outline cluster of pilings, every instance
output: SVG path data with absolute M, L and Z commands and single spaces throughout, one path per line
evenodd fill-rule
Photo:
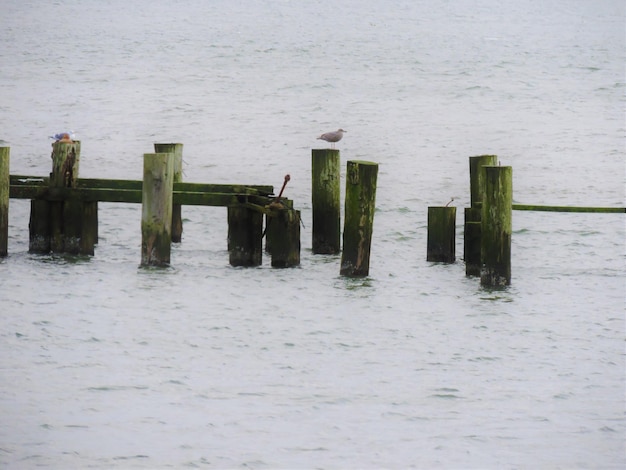
M 480 276 L 482 286 L 505 286 L 511 284 L 511 245 L 512 223 L 512 168 L 508 166 L 499 166 L 497 155 L 482 155 L 469 158 L 470 184 L 470 207 L 465 209 L 464 218 L 464 258 L 467 276 Z M 456 207 L 428 207 L 428 228 L 427 261 L 454 263 L 455 257 Z
M 266 199 L 267 204 L 261 205 L 249 202 L 245 196 L 240 196 L 236 202 L 232 202 L 227 205 L 228 234 L 227 241 L 230 265 L 237 267 L 254 267 L 262 264 L 262 238 L 266 236 L 266 250 L 271 256 L 271 266 L 277 268 L 294 267 L 300 265 L 300 211 L 294 209 L 292 201 L 279 197 Z M 166 266 L 170 264 L 171 243 L 180 241 L 182 230 L 181 205 L 173 203 L 173 184 L 182 180 L 182 144 L 155 144 L 155 154 L 144 154 L 144 164 L 142 206 L 142 247 L 141 266 Z M 266 227 L 264 232 L 263 225 L 264 215 L 266 220 Z M 289 178 L 288 174 L 285 179 L 285 185 Z
M 98 201 L 142 203 L 141 232 L 141 266 L 169 266 L 172 242 L 180 242 L 183 230 L 181 204 L 228 206 L 228 244 L 230 264 L 234 266 L 256 266 L 261 264 L 261 238 L 266 235 L 266 251 L 271 254 L 273 267 L 292 267 L 300 264 L 300 212 L 293 209 L 293 202 L 285 198 L 269 196 L 274 192 L 272 186 L 216 185 L 182 183 L 182 144 L 154 144 L 155 153 L 148 153 L 143 155 L 143 180 L 83 180 L 78 178 L 81 142 L 64 139 L 52 143 L 52 173 L 46 178 L 10 176 L 9 171 L 9 147 L 0 147 L 0 257 L 8 254 L 8 229 L 9 197 L 26 198 L 31 200 L 29 228 L 29 252 L 43 254 L 50 252 L 81 255 L 93 255 L 98 239 Z M 264 215 L 267 221 L 265 233 L 262 229 Z
M 344 207 L 345 219 L 343 233 L 343 251 L 340 242 L 340 230 L 341 226 L 340 213 L 340 151 L 335 149 L 312 149 L 312 214 L 313 218 L 312 249 L 314 254 L 341 254 L 340 275 L 350 277 L 363 277 L 369 275 L 370 254 L 373 230 L 378 169 L 378 163 L 358 160 L 347 161 L 345 200 Z

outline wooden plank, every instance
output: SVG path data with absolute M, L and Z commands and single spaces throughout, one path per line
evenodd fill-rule
M 41 199 L 45 198 L 49 190 L 48 186 L 34 186 L 30 185 L 18 186 L 11 185 L 9 191 L 9 197 L 16 199 Z
M 529 211 L 563 212 L 595 213 L 626 213 L 626 208 L 620 207 L 591 207 L 569 206 L 550 206 L 534 205 L 512 204 L 512 210 Z
M 197 192 L 220 193 L 256 194 L 265 196 L 274 194 L 273 186 L 269 185 L 250 185 L 228 184 L 212 184 L 196 183 L 183 182 L 179 183 L 174 183 L 174 192 Z

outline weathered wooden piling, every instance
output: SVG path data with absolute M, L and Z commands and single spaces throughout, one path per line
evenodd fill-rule
M 363 161 L 348 161 L 346 176 L 345 217 L 343 236 L 343 248 L 340 271 L 341 275 L 353 277 L 363 277 L 369 274 L 370 251 L 373 229 L 373 223 L 375 208 L 375 199 L 377 183 L 378 163 Z
M 273 211 L 272 216 L 268 218 L 267 238 L 271 240 L 271 266 L 277 268 L 295 267 L 300 265 L 300 211 L 288 208 Z
M 263 214 L 240 204 L 234 205 L 228 207 L 228 241 L 229 261 L 232 266 L 252 267 L 261 265 L 262 259 Z
M 29 228 L 29 251 L 37 253 L 47 253 L 51 251 L 59 253 L 82 254 L 93 254 L 93 245 L 88 245 L 86 240 L 81 241 L 83 237 L 83 230 L 94 230 L 83 223 L 84 209 L 84 202 L 71 198 L 64 200 L 31 200 L 31 212 Z M 54 142 L 52 146 L 52 169 L 49 180 L 49 191 L 51 195 L 62 192 L 69 188 L 76 188 L 80 159 L 80 142 L 67 139 Z
M 470 201 L 471 207 L 465 210 L 464 219 L 464 258 L 467 276 L 479 276 L 481 271 L 481 231 L 480 233 L 481 208 L 483 196 L 485 189 L 485 180 L 483 167 L 489 165 L 497 165 L 498 156 L 494 155 L 481 155 L 469 157 L 470 189 Z
M 0 257 L 6 257 L 8 254 L 8 234 L 9 212 L 10 178 L 10 147 L 0 147 Z
M 470 189 L 470 203 L 471 207 L 480 207 L 485 189 L 485 179 L 484 172 L 480 169 L 485 166 L 496 166 L 499 158 L 495 155 L 481 155 L 479 156 L 475 156 L 469 157 Z
M 340 151 L 333 149 L 312 149 L 312 250 L 314 254 L 337 254 L 341 251 L 340 239 Z
M 455 263 L 455 245 L 456 223 L 456 207 L 446 206 L 439 206 L 437 207 L 428 207 L 428 222 L 427 245 L 427 261 L 436 262 Z
M 179 183 L 183 181 L 183 173 L 182 169 L 183 155 L 183 143 L 155 143 L 154 148 L 156 153 L 167 153 L 172 154 L 174 160 L 173 165 L 173 183 Z M 181 204 L 173 204 L 172 211 L 171 241 L 177 243 L 181 243 L 183 229 L 182 220 L 182 208 Z
M 79 250 L 81 254 L 94 255 L 94 250 L 95 246 L 98 242 L 98 201 L 88 201 L 83 203 L 82 227 Z
M 481 227 L 481 256 L 482 260 L 481 279 L 481 286 L 503 286 L 511 284 L 511 247 L 512 225 L 512 168 L 508 166 L 485 166 L 485 190 L 482 202 Z
M 45 254 L 50 252 L 50 212 L 51 202 L 41 199 L 32 199 L 31 206 L 29 224 L 29 253 Z
M 481 268 L 481 208 L 473 208 L 471 207 L 464 210 L 464 256 L 466 276 L 480 276 Z
M 171 237 L 173 194 L 173 166 L 174 160 L 171 154 L 165 153 L 149 153 L 144 155 L 144 165 L 142 195 L 142 212 L 141 229 L 142 233 L 141 266 L 166 266 L 170 264 L 171 248 Z
M 275 218 L 273 213 L 265 214 L 265 221 L 266 225 L 265 232 L 265 252 L 271 255 L 272 251 L 272 239 L 274 235 L 275 231 L 271 229 L 272 221 Z M 293 209 L 293 200 L 286 198 L 281 198 L 279 205 L 280 209 Z M 276 203 L 277 198 L 275 198 L 273 202 L 268 205 L 269 208 Z

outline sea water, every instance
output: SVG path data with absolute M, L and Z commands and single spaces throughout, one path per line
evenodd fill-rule
M 267 255 L 259 268 L 233 268 L 228 265 L 226 209 L 185 206 L 183 242 L 173 246 L 170 269 L 140 269 L 140 205 L 100 203 L 100 236 L 94 257 L 28 254 L 29 201 L 10 200 L 9 256 L 0 262 L 0 463 L 7 468 L 533 468 L 623 468 L 625 464 L 625 227 L 623 214 L 513 212 L 512 285 L 504 289 L 482 289 L 478 280 L 464 276 L 462 210 L 469 205 L 469 155 L 494 154 L 512 168 L 515 203 L 624 207 L 625 8 L 623 2 L 521 1 L 225 1 L 4 1 L 0 19 L 0 137 L 11 149 L 11 173 L 44 176 L 50 172 L 50 135 L 71 129 L 81 141 L 81 177 L 142 179 L 142 153 L 151 153 L 155 142 L 183 142 L 185 181 L 282 185 L 285 173 L 292 176 L 285 193 L 303 213 L 301 267 L 272 270 Z M 310 150 L 328 145 L 314 137 L 340 127 L 348 131 L 340 143 L 343 187 L 346 160 L 369 160 L 380 164 L 369 277 L 356 280 L 339 276 L 340 257 L 311 254 Z M 458 211 L 456 264 L 426 263 L 426 208 L 452 200 Z

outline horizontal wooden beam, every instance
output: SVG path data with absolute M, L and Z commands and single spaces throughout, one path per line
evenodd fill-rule
M 569 206 L 551 206 L 535 205 L 513 204 L 511 209 L 522 211 L 535 211 L 558 212 L 596 213 L 626 213 L 626 208 L 620 207 L 591 207 Z
M 255 194 L 265 196 L 273 195 L 274 190 L 272 185 L 219 184 L 210 184 L 182 182 L 178 183 L 174 182 L 174 191 L 187 192 L 227 193 L 246 194 Z M 139 180 L 99 179 L 77 178 L 77 188 L 94 189 L 125 190 L 134 190 L 141 191 L 143 182 Z M 10 186 L 24 187 L 49 187 L 49 178 L 24 175 L 10 175 Z
M 91 202 L 142 203 L 142 191 L 134 189 L 84 188 L 52 188 L 45 186 L 23 186 L 11 186 L 10 191 L 10 197 L 21 199 L 43 199 L 53 201 L 76 200 Z M 173 191 L 173 203 L 183 205 L 218 206 L 227 206 L 241 204 L 249 204 L 262 207 L 269 204 L 273 198 L 257 194 L 233 193 Z
M 54 201 L 71 200 L 128 203 L 142 203 L 142 180 L 84 179 L 77 179 L 77 188 L 53 188 L 49 186 L 49 178 L 24 175 L 10 175 L 10 198 L 33 199 L 42 199 Z M 272 201 L 273 186 L 269 185 L 206 184 L 200 183 L 174 183 L 173 203 L 183 205 L 224 206 L 240 204 L 251 204 L 258 207 L 263 207 Z

